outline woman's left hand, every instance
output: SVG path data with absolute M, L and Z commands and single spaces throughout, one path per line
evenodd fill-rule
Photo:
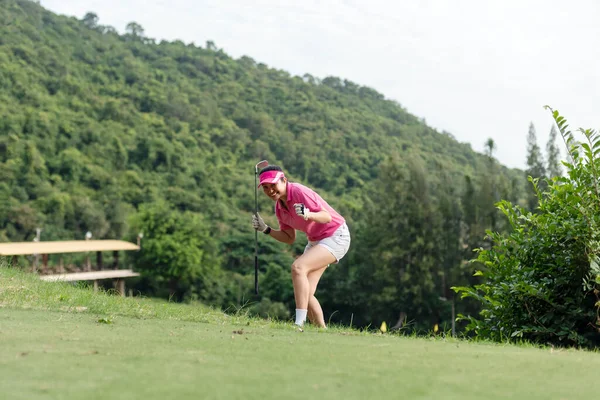
M 309 209 L 302 203 L 296 203 L 295 205 L 294 203 L 294 208 L 297 215 L 301 216 L 304 220 L 308 220 L 310 213 L 311 213 Z

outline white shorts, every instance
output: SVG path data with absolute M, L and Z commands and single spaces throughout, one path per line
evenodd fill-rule
M 308 251 L 312 247 L 317 245 L 321 245 L 331 252 L 334 256 L 338 262 L 343 258 L 348 251 L 350 246 L 351 240 L 350 233 L 346 223 L 344 223 L 336 230 L 332 236 L 323 239 L 318 241 L 309 241 L 305 248 L 304 252 Z

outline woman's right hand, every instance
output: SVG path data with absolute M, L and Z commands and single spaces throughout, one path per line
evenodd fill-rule
M 258 213 L 252 215 L 252 224 L 254 229 L 261 232 L 265 232 L 267 228 L 267 226 L 263 219 L 262 219 Z

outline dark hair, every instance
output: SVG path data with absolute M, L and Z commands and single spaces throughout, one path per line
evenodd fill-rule
M 281 171 L 283 172 L 282 168 L 276 165 L 269 165 L 259 171 L 259 177 L 263 172 L 274 171 Z

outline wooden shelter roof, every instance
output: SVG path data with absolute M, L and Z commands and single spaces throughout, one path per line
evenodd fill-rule
M 139 246 L 130 242 L 118 240 L 76 240 L 74 241 L 55 241 L 23 242 L 0 243 L 0 256 L 32 255 L 35 254 L 48 254 L 71 253 L 88 252 L 130 250 L 140 250 Z
M 41 280 L 53 282 L 56 281 L 75 281 L 90 280 L 111 279 L 133 277 L 140 276 L 140 274 L 132 271 L 133 270 L 104 270 L 102 271 L 98 271 L 82 272 L 61 274 L 45 275 L 40 276 Z

